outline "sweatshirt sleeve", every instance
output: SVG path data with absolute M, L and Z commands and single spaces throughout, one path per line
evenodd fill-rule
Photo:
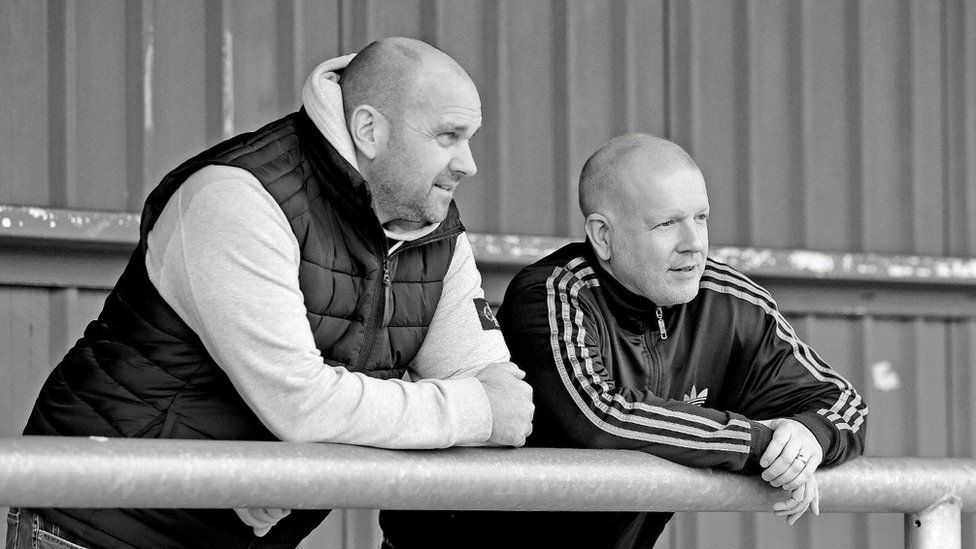
M 649 391 L 617 387 L 604 366 L 601 352 L 603 327 L 587 299 L 590 285 L 596 283 L 591 272 L 576 273 L 558 267 L 543 283 L 510 286 L 500 313 L 500 321 L 514 361 L 525 369 L 536 399 L 536 432 L 552 437 L 549 441 L 537 437 L 535 444 L 547 445 L 640 450 L 688 466 L 721 468 L 736 471 L 754 468 L 771 437 L 771 429 L 739 414 L 701 407 L 687 403 L 658 397 Z
M 472 376 L 489 364 L 510 361 L 510 355 L 497 322 L 485 297 L 472 249 L 465 232 L 458 236 L 453 258 L 445 278 L 441 297 L 424 341 L 411 366 L 412 377 L 431 379 L 446 379 Z
M 863 453 L 865 434 L 865 423 L 868 407 L 850 382 L 832 368 L 810 347 L 799 338 L 794 329 L 778 309 L 777 304 L 766 290 L 743 275 L 722 264 L 713 264 L 717 276 L 728 278 L 723 286 L 705 282 L 711 287 L 722 289 L 733 285 L 741 290 L 734 295 L 741 307 L 737 308 L 735 332 L 744 357 L 750 357 L 736 402 L 735 411 L 757 419 L 789 418 L 804 424 L 818 439 L 824 454 L 823 465 L 840 463 Z
M 151 280 L 164 299 L 195 332 L 218 365 L 223 368 L 242 397 L 271 432 L 283 440 L 336 442 L 390 448 L 433 448 L 482 442 L 490 435 L 490 422 L 472 421 L 467 412 L 471 398 L 486 398 L 477 379 L 403 381 L 377 379 L 348 371 L 343 365 L 325 361 L 315 345 L 298 282 L 300 254 L 298 244 L 280 208 L 249 172 L 233 168 L 209 166 L 192 175 L 171 198 L 149 236 L 146 264 Z

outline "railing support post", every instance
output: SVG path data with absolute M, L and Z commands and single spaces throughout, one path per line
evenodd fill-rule
M 961 549 L 961 502 L 959 498 L 950 496 L 943 499 L 925 510 L 918 513 L 909 513 L 905 515 L 905 549 Z

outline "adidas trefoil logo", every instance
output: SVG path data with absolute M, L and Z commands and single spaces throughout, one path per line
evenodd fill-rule
M 683 397 L 683 401 L 687 403 L 699 406 L 702 406 L 706 400 L 708 395 L 708 388 L 704 388 L 700 393 L 698 393 L 694 384 L 693 385 L 690 394 L 685 394 Z

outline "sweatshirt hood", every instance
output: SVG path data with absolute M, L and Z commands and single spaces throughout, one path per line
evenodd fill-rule
M 345 121 L 341 89 L 339 85 L 339 74 L 356 54 L 349 54 L 328 60 L 318 65 L 312 72 L 304 84 L 302 95 L 302 100 L 309 117 L 323 135 L 349 164 L 359 171 L 354 147 Z
M 356 158 L 355 149 L 345 119 L 342 92 L 339 82 L 341 72 L 356 54 L 354 53 L 330 59 L 320 64 L 312 71 L 303 88 L 302 99 L 306 112 L 317 128 L 342 157 L 358 171 L 360 170 Z M 406 232 L 394 232 L 384 228 L 387 237 L 393 240 L 404 241 L 411 241 L 432 233 L 440 224 L 437 223 Z

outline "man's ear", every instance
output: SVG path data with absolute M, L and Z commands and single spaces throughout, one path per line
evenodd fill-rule
M 585 232 L 595 252 L 599 258 L 605 261 L 609 261 L 611 257 L 611 249 L 609 239 L 612 226 L 608 218 L 603 214 L 594 212 L 587 216 L 584 225 Z
M 356 107 L 350 117 L 349 130 L 352 140 L 358 152 L 368 160 L 374 160 L 379 152 L 385 148 L 389 130 L 388 121 L 379 111 L 368 105 L 361 105 Z

